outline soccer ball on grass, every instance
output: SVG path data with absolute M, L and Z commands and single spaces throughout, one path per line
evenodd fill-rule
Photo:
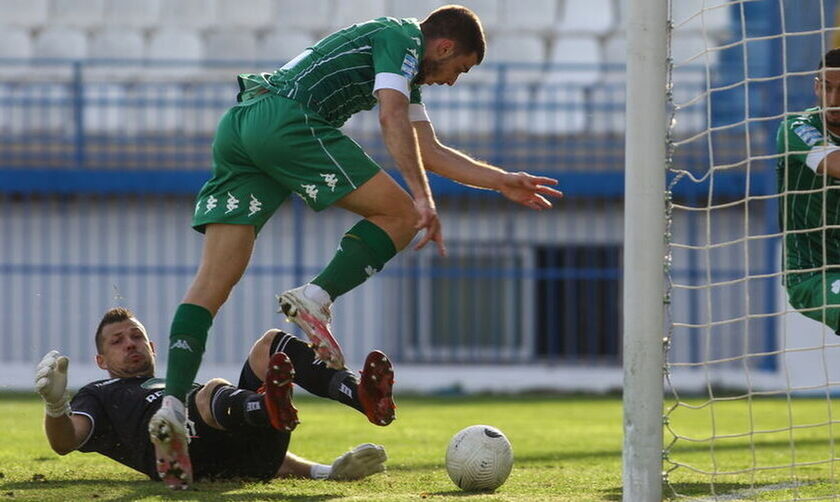
M 503 484 L 510 474 L 513 462 L 513 454 L 511 444 L 502 432 L 494 427 L 486 425 L 473 425 L 462 430 L 453 436 L 447 449 L 445 464 L 450 478 L 457 486 L 466 491 L 485 491 L 494 490 Z

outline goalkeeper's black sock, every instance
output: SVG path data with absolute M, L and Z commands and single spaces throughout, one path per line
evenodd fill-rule
M 315 352 L 310 345 L 294 336 L 283 332 L 278 332 L 271 345 L 271 355 L 277 352 L 283 352 L 287 354 L 295 369 L 294 382 L 312 394 L 338 401 L 359 411 L 364 412 L 357 396 L 358 381 L 354 373 L 346 369 L 338 370 L 327 368 L 323 361 L 317 360 Z
M 235 430 L 244 426 L 260 428 L 267 428 L 271 427 L 270 421 L 264 407 L 263 400 L 263 395 L 248 390 L 240 389 L 226 385 L 221 385 L 214 389 L 211 399 L 211 412 L 215 420 L 226 430 Z

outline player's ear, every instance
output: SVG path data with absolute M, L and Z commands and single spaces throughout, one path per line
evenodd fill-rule
M 107 371 L 108 369 L 107 365 L 102 355 L 100 354 L 96 354 L 95 356 L 95 360 L 99 368 Z
M 153 356 L 156 355 L 156 347 L 154 343 L 155 342 L 149 341 L 150 346 L 151 348 L 151 352 Z
M 455 54 L 455 43 L 453 40 L 446 38 L 442 38 L 438 40 L 435 49 L 436 55 L 440 58 L 447 58 Z

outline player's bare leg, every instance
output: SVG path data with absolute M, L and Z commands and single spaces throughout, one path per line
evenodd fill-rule
M 348 231 L 342 239 L 337 252 L 330 264 L 309 284 L 288 291 L 278 296 L 281 311 L 293 322 L 299 325 L 311 342 L 319 358 L 325 361 L 330 368 L 339 369 L 344 368 L 344 358 L 339 345 L 330 330 L 330 306 L 334 299 L 357 286 L 382 268 L 386 262 L 409 243 L 416 233 L 415 225 L 418 217 L 411 197 L 385 172 L 380 172 L 358 188 L 341 199 L 335 204 L 365 218 Z

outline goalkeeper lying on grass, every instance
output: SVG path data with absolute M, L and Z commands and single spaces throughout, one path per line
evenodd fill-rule
M 237 387 L 222 379 L 215 378 L 202 385 L 195 384 L 189 394 L 186 419 L 190 458 L 195 476 L 203 479 L 298 477 L 318 479 L 351 480 L 362 478 L 384 470 L 386 457 L 383 446 L 363 444 L 337 458 L 331 465 L 316 464 L 287 452 L 291 432 L 297 424 L 297 411 L 291 402 L 292 381 L 315 395 L 337 400 L 362 412 L 376 425 L 388 425 L 394 418 L 394 405 L 391 395 L 393 371 L 390 361 L 378 350 L 368 356 L 360 379 L 352 371 L 328 369 L 321 361 L 313 365 L 315 354 L 309 345 L 279 330 L 270 330 L 255 343 L 244 366 Z M 35 387 L 46 403 L 45 431 L 52 449 L 62 456 L 74 450 L 100 453 L 158 480 L 154 451 L 148 433 L 149 419 L 160 407 L 165 381 L 154 378 L 155 351 L 141 322 L 128 309 L 116 308 L 106 312 L 96 332 L 97 365 L 108 373 L 111 378 L 87 384 L 70 400 L 66 389 L 68 358 L 55 351 L 48 353 L 38 365 Z M 165 469 L 175 473 L 181 469 L 176 460 Z

